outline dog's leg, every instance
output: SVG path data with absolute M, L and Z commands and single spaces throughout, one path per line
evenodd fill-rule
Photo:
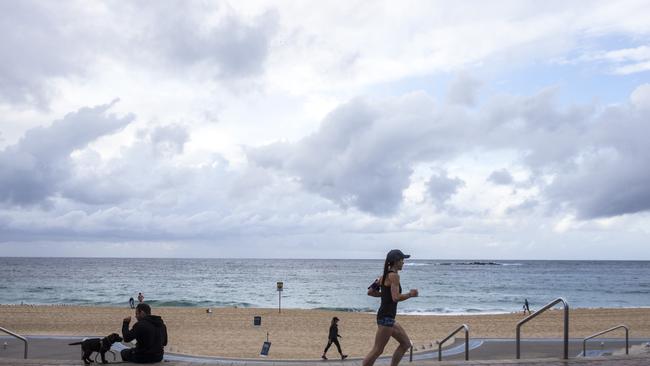
M 105 358 L 106 351 L 100 353 L 101 355 L 102 362 L 103 364 L 107 364 L 108 363 L 106 359 Z
M 85 350 L 82 359 L 84 362 L 84 364 L 88 365 L 92 362 L 93 362 L 90 358 L 90 356 L 92 352 L 86 351 Z

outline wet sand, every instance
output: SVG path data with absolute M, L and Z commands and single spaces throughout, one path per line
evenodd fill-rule
M 168 328 L 169 338 L 168 351 L 176 353 L 243 358 L 259 358 L 259 352 L 268 332 L 272 345 L 269 359 L 316 359 L 320 356 L 326 343 L 330 321 L 334 315 L 340 318 L 339 329 L 343 351 L 353 357 L 362 357 L 369 351 L 373 343 L 376 327 L 374 314 L 311 310 L 283 309 L 280 315 L 276 309 L 227 308 L 214 308 L 210 315 L 202 308 L 166 307 L 153 309 L 153 313 L 162 316 Z M 30 335 L 58 335 L 103 336 L 113 332 L 121 333 L 121 322 L 124 317 L 133 315 L 133 310 L 127 308 L 105 307 L 2 305 L 0 309 L 0 325 L 19 334 Z M 416 347 L 435 345 L 435 340 L 441 339 L 464 323 L 470 326 L 471 337 L 492 338 L 514 338 L 516 323 L 524 317 L 521 313 L 492 315 L 398 315 L 397 321 L 406 329 Z M 572 309 L 570 313 L 570 338 L 584 337 L 619 324 L 627 324 L 630 328 L 630 338 L 650 337 L 650 308 L 634 308 L 630 309 Z M 522 338 L 562 338 L 562 310 L 552 310 L 536 318 L 522 327 Z M 334 345 L 328 352 L 329 359 L 336 359 L 338 355 Z M 384 353 L 391 354 L 397 343 L 391 340 Z M 253 316 L 262 316 L 262 325 L 258 327 L 253 325 Z M 623 337 L 623 329 L 610 333 L 609 337 Z

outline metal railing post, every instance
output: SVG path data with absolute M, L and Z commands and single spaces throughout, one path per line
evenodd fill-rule
M 462 324 L 462 325 L 450 334 L 445 338 L 442 341 L 438 342 L 438 361 L 442 361 L 442 345 L 453 336 L 460 331 L 463 330 L 465 331 L 465 360 L 469 360 L 469 332 L 470 328 L 466 324 Z
M 551 308 L 558 303 L 562 302 L 564 307 L 564 337 L 563 341 L 564 345 L 563 356 L 564 359 L 568 359 L 568 350 L 569 328 L 569 304 L 562 298 L 557 298 L 557 299 L 546 305 L 536 312 L 530 315 L 517 323 L 516 330 L 516 359 L 520 359 L 520 339 L 521 334 L 520 329 L 522 325 L 531 320 L 545 311 Z
M 8 330 L 4 328 L 0 327 L 0 331 L 2 331 L 10 335 L 23 341 L 24 343 L 24 358 L 27 359 L 28 357 L 28 342 L 26 338 L 19 335 Z
M 620 328 L 624 328 L 625 330 L 625 339 L 626 351 L 626 355 L 629 355 L 629 328 L 625 325 L 620 325 L 613 327 L 598 333 L 594 334 L 583 339 L 583 357 L 586 357 L 586 344 L 587 340 L 594 338 L 609 332 Z

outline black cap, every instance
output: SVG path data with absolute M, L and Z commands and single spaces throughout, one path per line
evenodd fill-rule
M 387 260 L 392 263 L 399 261 L 399 260 L 408 258 L 411 256 L 405 254 L 400 250 L 396 249 L 392 249 L 394 250 L 389 251 L 386 257 Z

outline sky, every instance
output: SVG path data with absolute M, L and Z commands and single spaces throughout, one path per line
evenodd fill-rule
M 545 259 L 650 260 L 650 1 L 291 1 L 0 1 L 0 256 L 297 258 L 382 259 L 390 248 L 400 248 L 417 259 Z

